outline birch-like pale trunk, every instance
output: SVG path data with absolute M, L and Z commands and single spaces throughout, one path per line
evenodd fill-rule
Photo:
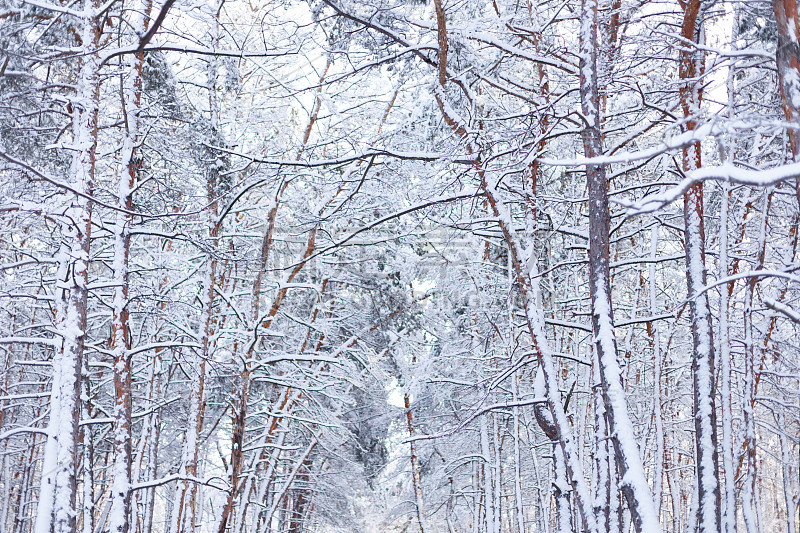
M 80 432 L 82 440 L 82 506 L 81 529 L 84 533 L 94 533 L 94 522 L 94 462 L 93 451 L 94 447 L 92 425 L 90 424 L 83 427 Z M 82 367 L 81 390 L 82 403 L 84 411 L 87 415 L 91 415 L 91 387 L 87 362 L 84 357 Z
M 514 451 L 514 514 L 512 522 L 515 525 L 517 533 L 525 533 L 525 528 L 524 499 L 522 488 L 522 466 L 520 418 L 520 407 L 516 405 L 512 409 L 512 424 Z M 519 403 L 519 376 L 515 372 L 512 378 L 512 397 L 514 404 Z M 511 278 L 511 271 L 508 276 Z
M 69 106 L 72 116 L 72 143 L 73 157 L 70 172 L 70 185 L 77 194 L 70 193 L 69 203 L 63 214 L 60 230 L 62 242 L 58 253 L 57 286 L 55 291 L 56 315 L 56 332 L 61 338 L 61 344 L 54 356 L 50 412 L 43 460 L 38 503 L 34 528 L 34 533 L 73 533 L 76 529 L 76 511 L 78 425 L 80 410 L 80 379 L 86 334 L 92 203 L 86 198 L 93 193 L 97 137 L 100 59 L 98 53 L 101 34 L 96 3 L 92 0 L 84 0 L 82 16 L 78 24 L 81 41 L 81 50 L 76 94 Z
M 665 445 L 662 406 L 662 362 L 661 331 L 658 321 L 648 323 L 647 328 L 653 350 L 654 367 L 653 372 L 653 415 L 656 446 L 654 468 L 654 486 L 653 490 L 656 508 L 660 518 L 663 499 L 663 488 L 665 449 Z M 651 231 L 650 264 L 648 266 L 648 297 L 651 316 L 657 316 L 658 310 L 656 279 L 656 265 L 659 237 L 659 227 L 654 225 Z
M 158 435 L 156 427 L 159 423 L 160 414 L 156 406 L 160 396 L 162 349 L 158 347 L 151 362 L 148 383 L 148 389 L 146 399 L 148 407 L 151 411 L 142 423 L 141 430 L 137 442 L 137 448 L 134 454 L 135 462 L 132 469 L 131 479 L 134 484 L 145 479 L 149 481 L 155 479 L 155 471 L 150 475 L 150 470 L 155 467 L 155 457 L 151 456 L 151 451 L 157 448 Z M 146 533 L 152 514 L 150 505 L 151 488 L 132 492 L 131 499 L 131 516 L 130 531 Z M 140 518 L 137 506 L 141 500 L 143 511 Z M 164 307 L 163 302 L 160 307 Z
M 213 323 L 212 311 L 214 299 L 214 287 L 216 283 L 217 260 L 210 255 L 205 258 L 205 269 L 201 294 L 202 310 L 200 323 L 201 331 L 201 353 L 193 356 L 189 367 L 195 375 L 190 377 L 189 406 L 187 420 L 182 449 L 180 473 L 185 479 L 178 483 L 169 531 L 172 533 L 193 532 L 195 521 L 195 505 L 197 490 L 196 478 L 198 472 L 199 444 L 204 418 L 204 398 L 206 363 L 210 354 Z
M 729 315 L 730 309 L 729 303 L 730 293 L 726 285 L 720 292 L 719 311 L 719 360 L 717 365 L 719 372 L 722 443 L 721 448 L 722 454 L 720 466 L 724 480 L 722 491 L 721 528 L 723 533 L 736 533 L 737 527 L 734 456 L 733 411 L 733 400 L 731 392 L 732 372 L 732 363 L 730 345 Z M 720 219 L 718 233 L 719 252 L 718 269 L 718 278 L 723 279 L 728 276 L 728 241 L 730 225 L 729 218 L 729 203 L 731 192 L 729 183 L 723 181 L 721 189 Z M 734 103 L 736 92 L 735 80 L 737 69 L 732 64 L 728 71 L 726 86 L 728 97 L 727 113 L 731 120 L 735 115 Z M 723 143 L 718 144 L 723 158 L 729 161 L 733 159 L 735 144 L 731 141 L 727 147 Z
M 727 287 L 723 287 L 720 293 L 720 319 L 719 323 L 720 365 L 720 382 L 721 388 L 720 395 L 722 414 L 722 468 L 724 476 L 724 501 L 722 519 L 723 533 L 732 533 L 736 532 L 736 517 L 735 474 L 733 455 L 733 449 L 734 445 L 731 386 L 731 365 L 730 340 L 728 317 L 729 308 Z M 721 279 L 728 276 L 728 228 L 729 188 L 728 184 L 723 184 L 720 212 L 719 244 L 720 248 L 719 265 L 719 275 Z
M 425 533 L 424 504 L 420 473 L 420 468 L 417 450 L 417 443 L 415 439 L 416 429 L 413 420 L 410 398 L 408 392 L 404 396 L 404 405 L 409 436 L 411 470 L 412 484 L 415 502 L 415 512 L 420 533 Z M 481 422 L 485 424 L 485 419 L 481 416 Z
M 742 512 L 747 533 L 755 533 L 760 531 L 759 520 L 759 511 L 757 486 L 757 440 L 755 414 L 755 398 L 757 383 L 755 373 L 756 357 L 755 342 L 753 336 L 755 327 L 753 323 L 753 302 L 755 295 L 755 289 L 758 277 L 754 276 L 748 278 L 745 290 L 743 315 L 744 319 L 745 369 L 744 392 L 744 407 L 745 445 L 744 478 L 742 484 Z M 753 268 L 760 271 L 765 262 L 767 219 L 771 203 L 772 194 L 765 193 L 763 199 L 763 207 L 759 223 L 759 236 L 757 244 L 757 260 Z
M 471 529 L 472 533 L 479 533 L 482 522 L 482 516 L 483 502 L 481 490 L 482 490 L 481 473 L 481 462 L 475 459 L 472 463 L 472 474 L 471 478 L 472 484 L 472 518 Z
M 493 432 L 494 428 L 489 426 L 489 419 L 490 415 L 480 416 L 479 423 L 479 427 L 481 438 L 481 454 L 484 467 L 483 491 L 485 496 L 485 518 L 484 531 L 487 533 L 499 533 L 498 527 L 499 511 L 496 496 L 496 490 L 495 454 L 496 452 Z
M 493 530 L 500 533 L 503 529 L 502 481 L 503 483 L 502 468 L 502 440 L 500 434 L 500 426 L 496 415 L 490 414 L 492 425 L 492 453 L 493 491 L 493 504 L 495 508 L 495 518 Z
M 613 444 L 621 481 L 620 487 L 627 500 L 635 529 L 639 533 L 656 533 L 660 531 L 659 519 L 645 474 L 627 405 L 618 356 L 611 300 L 609 245 L 610 238 L 608 188 L 605 167 L 601 165 L 586 165 L 588 195 L 589 227 L 589 283 L 591 300 L 594 347 L 598 361 L 609 433 Z M 600 103 L 597 76 L 598 34 L 598 0 L 582 0 L 579 61 L 581 109 L 586 122 L 583 133 L 584 155 L 589 159 L 603 154 L 600 114 Z
M 7 525 L 13 490 L 10 483 L 11 475 L 9 464 L 13 459 L 6 453 L 8 450 L 8 440 L 5 441 L 2 452 L 4 457 L 0 460 L 1 468 L 1 473 L 4 486 L 0 515 L 0 527 L 7 528 Z M 4 407 L 4 402 L 0 402 L 0 407 Z M 8 381 L 6 378 L 5 389 L 6 391 Z M 2 424 L 2 418 L 0 418 L 0 424 Z
M 13 490 L 8 481 L 11 477 L 11 472 L 8 464 L 13 460 L 11 458 L 5 456 L 8 449 L 8 440 L 3 446 L 3 450 L 4 456 L 2 460 L 2 477 L 4 482 L 5 488 L 2 501 L 2 509 L 0 512 L 0 527 L 8 528 L 9 509 L 10 509 Z
M 786 434 L 786 430 L 789 426 L 784 413 L 780 413 L 777 418 L 781 429 L 778 434 L 780 445 L 782 464 L 781 472 L 783 493 L 783 501 L 786 510 L 787 524 L 787 533 L 794 533 L 797 531 L 796 526 L 796 516 L 797 507 L 793 487 L 793 477 L 792 470 L 797 468 L 797 464 L 793 464 L 797 457 L 793 457 L 791 449 L 793 445 L 791 441 Z
M 745 367 L 743 413 L 745 430 L 744 473 L 741 492 L 741 507 L 746 533 L 759 533 L 756 505 L 756 438 L 753 400 L 755 393 L 754 363 L 752 312 L 752 293 L 748 282 L 744 312 L 745 352 L 744 363 Z
M 163 359 L 164 349 L 160 347 L 155 349 L 150 369 L 149 386 L 147 397 L 150 413 L 143 424 L 139 439 L 139 445 L 137 467 L 131 478 L 135 482 L 144 480 L 149 481 L 156 479 L 158 474 L 158 449 L 161 429 L 162 411 L 156 407 L 163 398 L 164 392 L 162 385 L 165 375 L 169 372 L 164 368 Z M 156 486 L 147 489 L 135 491 L 132 496 L 132 532 L 151 533 L 156 502 Z M 159 285 L 159 294 L 163 296 L 164 292 L 169 288 L 169 277 L 165 274 L 161 279 Z M 157 308 L 162 312 L 167 308 L 167 302 L 163 297 Z M 137 509 L 138 501 L 142 501 L 142 518 L 139 523 Z M 165 246 L 168 251 L 172 249 L 172 241 L 166 241 Z M 158 331 L 161 325 L 157 323 L 154 330 Z M 157 340 L 163 340 L 163 336 L 158 336 Z
M 271 449 L 264 472 L 260 480 L 259 486 L 255 500 L 257 502 L 265 504 L 265 508 L 258 512 L 253 512 L 250 521 L 252 530 L 257 531 L 259 526 L 266 516 L 266 508 L 270 508 L 270 488 L 273 482 L 276 478 L 276 472 L 286 435 L 287 434 L 285 421 L 274 418 L 275 428 L 280 421 L 281 428 L 274 441 L 275 446 Z

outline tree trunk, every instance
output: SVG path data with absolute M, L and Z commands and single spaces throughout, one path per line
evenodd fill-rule
M 696 478 L 698 502 L 698 513 L 697 522 L 700 533 L 718 532 L 721 516 L 718 458 L 717 453 L 716 386 L 711 316 L 707 293 L 703 291 L 706 283 L 704 220 L 703 203 L 703 183 L 696 183 L 684 194 L 685 245 L 687 280 L 693 346 L 692 359 L 693 393 L 693 411 L 695 431 L 696 467 Z M 701 84 L 697 78 L 703 74 L 703 54 L 694 50 L 682 50 L 680 54 L 679 75 L 681 80 L 680 95 L 687 130 L 695 130 L 701 100 Z M 686 41 L 699 43 L 702 33 L 701 0 L 691 0 L 684 4 L 684 16 L 681 34 Z M 682 164 L 684 173 L 701 167 L 701 143 L 694 143 L 682 149 Z
M 414 439 L 416 433 L 411 408 L 409 394 L 404 394 L 404 403 L 410 442 L 410 454 L 412 482 L 415 500 L 415 510 L 420 533 L 424 533 L 425 529 L 424 520 L 424 508 L 418 457 L 416 441 Z
M 101 32 L 95 11 L 98 7 L 93 0 L 85 0 L 85 14 L 81 21 L 81 35 L 82 49 L 76 99 L 71 105 L 74 154 L 71 167 L 71 186 L 78 193 L 71 199 L 61 222 L 61 245 L 58 255 L 56 306 L 56 330 L 62 341 L 53 359 L 53 374 L 50 413 L 42 470 L 39 498 L 34 529 L 35 533 L 73 533 L 76 528 L 76 460 L 80 406 L 80 376 L 86 336 L 88 281 L 92 204 L 87 198 L 93 191 L 98 116 L 100 59 L 97 51 Z
M 637 533 L 655 533 L 660 531 L 660 524 L 643 468 L 632 422 L 628 413 L 618 357 L 612 310 L 609 256 L 610 220 L 607 179 L 604 166 L 590 164 L 586 166 L 589 213 L 589 283 L 591 299 L 594 346 L 598 358 L 607 421 L 622 482 L 621 489 L 626 498 Z M 581 80 L 580 86 L 581 106 L 586 123 L 583 134 L 584 154 L 588 159 L 603 154 L 599 115 L 600 103 L 597 76 L 597 29 L 598 9 L 597 0 L 582 0 L 579 65 Z
M 720 321 L 719 325 L 720 341 L 720 370 L 722 421 L 722 464 L 724 476 L 724 482 L 723 533 L 735 533 L 736 527 L 735 471 L 733 465 L 733 426 L 731 384 L 731 366 L 730 339 L 728 321 L 729 306 L 727 288 L 723 287 L 720 293 Z M 725 278 L 728 274 L 728 212 L 729 190 L 726 184 L 722 192 L 722 203 L 720 209 L 721 217 L 719 233 L 720 258 L 719 263 L 719 278 Z
M 757 487 L 757 440 L 755 414 L 755 398 L 757 383 L 757 379 L 755 375 L 755 343 L 753 337 L 754 330 L 753 317 L 753 302 L 755 295 L 755 287 L 759 277 L 755 276 L 748 278 L 744 297 L 745 373 L 744 421 L 745 429 L 745 473 L 742 489 L 742 511 L 747 533 L 760 532 Z M 763 202 L 763 210 L 760 217 L 757 262 L 752 268 L 759 271 L 764 265 L 766 249 L 766 233 L 767 219 L 771 203 L 771 195 L 764 193 Z
M 114 237 L 113 281 L 114 286 L 111 340 L 114 357 L 114 461 L 112 473 L 111 508 L 109 524 L 109 533 L 128 533 L 130 529 L 131 505 L 131 489 L 132 441 L 131 424 L 132 402 L 129 309 L 129 264 L 131 235 L 130 231 L 131 217 L 127 212 L 133 211 L 133 192 L 137 181 L 140 164 L 136 148 L 140 132 L 140 113 L 144 51 L 129 57 L 129 67 L 122 94 L 127 129 L 122 148 L 121 161 L 127 170 L 120 178 L 118 192 L 118 209 Z M 143 35 L 151 3 L 146 0 L 143 13 L 134 24 L 137 34 Z
M 776 63 L 784 112 L 786 119 L 792 126 L 787 131 L 792 158 L 796 162 L 800 153 L 800 30 L 797 0 L 772 0 L 772 5 L 777 25 Z M 797 178 L 796 185 L 797 200 L 800 206 L 800 178 Z
M 660 519 L 663 499 L 663 488 L 665 445 L 662 406 L 662 362 L 661 331 L 657 320 L 647 324 L 648 336 L 651 340 L 654 364 L 653 375 L 653 416 L 656 445 L 655 456 L 655 469 L 654 496 L 657 512 Z M 658 308 L 657 302 L 656 271 L 655 265 L 657 257 L 659 236 L 659 227 L 654 225 L 651 231 L 651 241 L 650 258 L 651 262 L 648 267 L 648 291 L 650 312 L 650 316 L 657 316 Z

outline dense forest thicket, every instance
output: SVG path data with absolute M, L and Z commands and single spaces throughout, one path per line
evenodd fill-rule
M 797 0 L 125 0 L 0 0 L 0 531 L 11 533 L 527 533 L 798 533 L 800 474 L 800 20 Z

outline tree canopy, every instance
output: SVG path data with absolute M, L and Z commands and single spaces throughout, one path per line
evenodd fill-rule
M 426 0 L 0 0 L 0 530 L 15 533 L 283 533 L 384 532 L 797 533 L 800 526 L 800 254 L 800 18 L 797 1 Z

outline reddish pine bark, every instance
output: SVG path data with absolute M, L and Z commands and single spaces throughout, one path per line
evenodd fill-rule
M 693 391 L 693 408 L 695 432 L 695 465 L 698 496 L 697 522 L 700 533 L 718 532 L 721 522 L 721 502 L 717 436 L 715 367 L 711 315 L 707 293 L 703 291 L 706 284 L 704 212 L 703 205 L 703 183 L 696 183 L 684 195 L 686 271 L 693 344 L 692 361 Z M 703 74 L 703 56 L 701 52 L 684 47 L 680 52 L 679 77 L 681 81 L 680 98 L 687 130 L 694 130 L 697 126 L 697 121 L 702 95 L 698 78 Z M 701 0 L 691 0 L 682 4 L 684 12 L 681 35 L 688 42 L 699 42 L 701 31 Z M 682 149 L 682 164 L 684 173 L 700 168 L 702 153 L 700 143 L 694 143 Z

